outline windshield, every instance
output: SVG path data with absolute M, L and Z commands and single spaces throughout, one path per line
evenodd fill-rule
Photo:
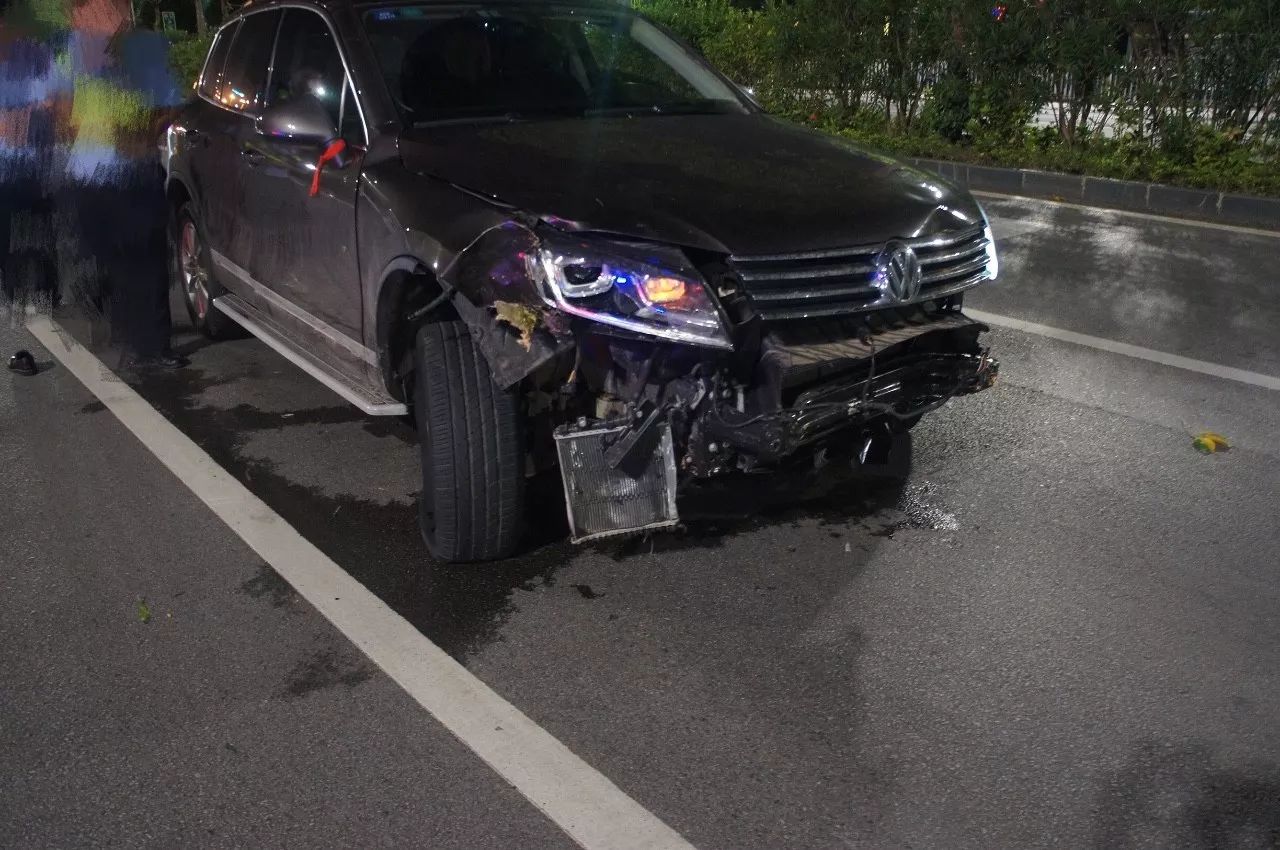
M 652 24 L 630 12 L 557 7 L 532 8 L 399 6 L 369 10 L 364 16 L 365 26 L 401 117 L 410 125 L 452 120 L 513 119 L 550 115 L 655 114 L 748 111 L 735 91 L 703 63 Z

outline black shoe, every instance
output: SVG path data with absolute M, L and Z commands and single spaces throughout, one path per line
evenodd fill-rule
M 157 354 L 149 355 L 143 355 L 131 354 L 126 356 L 122 365 L 124 369 L 143 370 L 174 370 L 190 365 L 188 359 L 171 350 L 166 350 Z
M 38 370 L 33 357 L 27 350 L 18 350 L 10 359 L 8 365 L 9 370 L 26 376 L 31 376 L 36 374 Z
M 190 359 L 176 352 L 169 348 L 166 348 L 160 353 L 159 358 L 163 367 L 169 369 L 176 369 L 185 367 L 190 364 Z

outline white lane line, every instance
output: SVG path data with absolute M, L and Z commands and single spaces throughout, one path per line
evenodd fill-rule
M 1273 390 L 1280 391 L 1280 377 L 1253 372 L 1210 362 L 1198 360 L 1125 343 L 982 311 L 965 308 L 964 313 L 981 322 L 1055 339 L 1215 377 Z
M 28 330 L 118 418 L 120 422 L 184 484 L 327 619 L 446 728 L 582 847 L 588 850 L 693 850 L 691 844 L 460 665 L 350 576 L 248 490 L 47 316 L 30 318 Z
M 1172 216 L 1108 207 L 1095 206 L 1067 201 L 1057 201 L 1046 198 L 978 190 L 972 190 L 971 194 L 977 197 L 1029 201 L 1073 208 L 1086 211 L 1110 213 L 1170 224 L 1191 226 L 1280 239 L 1280 231 Z M 998 211 L 994 217 L 1000 217 Z

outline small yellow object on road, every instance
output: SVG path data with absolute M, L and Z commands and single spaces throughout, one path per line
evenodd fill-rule
M 1221 435 L 1214 432 L 1204 432 L 1193 438 L 1193 446 L 1199 451 L 1206 454 L 1226 451 L 1230 450 L 1230 445 L 1226 438 Z

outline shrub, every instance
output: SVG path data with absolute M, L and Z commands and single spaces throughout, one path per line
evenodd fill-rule
M 891 152 L 1219 188 L 1280 195 L 1280 19 L 1275 0 L 1246 0 L 1207 9 L 1195 0 L 1007 0 L 998 4 L 941 0 L 745 0 L 634 0 L 635 6 L 685 37 L 736 82 L 756 86 L 758 96 L 772 112 Z M 1049 128 L 1031 125 L 1042 106 L 1053 114 Z
M 169 56 L 169 62 L 180 86 L 186 94 L 193 91 L 212 41 L 212 35 L 201 37 L 187 33 L 178 32 L 171 37 Z

